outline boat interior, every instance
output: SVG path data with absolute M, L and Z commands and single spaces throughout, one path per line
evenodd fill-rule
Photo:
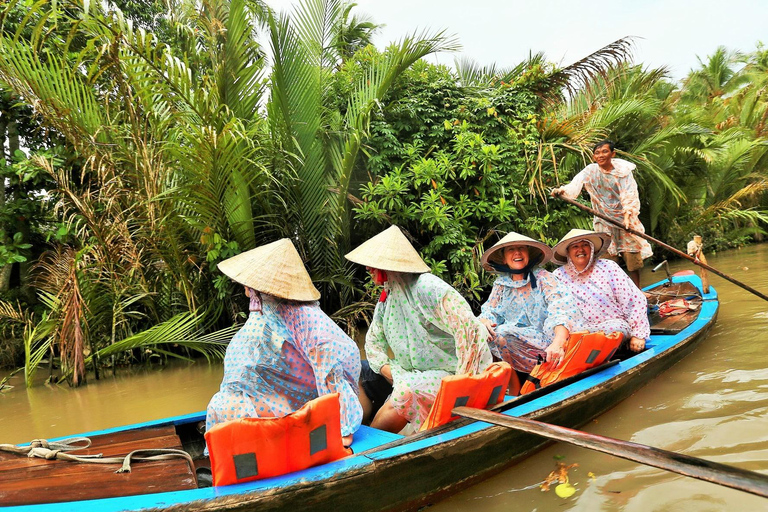
M 90 437 L 92 444 L 88 449 L 72 453 L 110 456 L 125 455 L 136 449 L 173 448 L 187 450 L 196 464 L 192 468 L 187 460 L 181 459 L 135 463 L 130 473 L 115 474 L 116 466 L 112 464 L 86 464 L 26 457 L 0 451 L 0 506 L 52 503 L 193 489 L 210 485 L 205 476 L 211 462 L 204 454 L 205 442 L 203 437 L 204 421 L 197 417 L 187 422 L 103 434 Z M 702 297 L 698 289 L 689 282 L 667 282 L 645 292 L 648 298 L 652 335 L 674 335 L 686 328 L 698 317 L 699 308 L 691 308 L 682 313 L 665 316 L 660 315 L 658 305 L 674 299 L 684 299 L 690 304 L 701 304 Z M 407 436 L 385 432 L 363 425 L 355 435 L 352 447 L 355 454 L 370 454 L 456 429 L 472 421 L 463 418 L 432 429 Z M 618 352 L 612 360 L 577 375 L 522 396 L 509 396 L 490 410 L 503 411 L 542 396 L 617 363 L 622 359 L 634 355 L 629 352 Z

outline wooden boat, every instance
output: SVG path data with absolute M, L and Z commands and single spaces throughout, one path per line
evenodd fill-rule
M 185 460 L 136 463 L 131 473 L 115 474 L 115 466 L 30 459 L 0 452 L 0 506 L 8 506 L 3 512 L 162 510 L 206 511 L 217 510 L 312 510 L 323 506 L 338 511 L 416 509 L 499 472 L 547 445 L 546 439 L 485 423 L 461 419 L 437 428 L 406 437 L 363 426 L 355 435 L 354 456 L 280 477 L 222 487 L 198 488 L 195 469 Z M 693 350 L 715 322 L 719 305 L 714 288 L 704 295 L 697 275 L 677 275 L 646 290 L 651 304 L 678 297 L 694 297 L 702 304 L 698 310 L 664 318 L 651 314 L 652 336 L 644 352 L 613 361 L 522 397 L 510 397 L 493 409 L 508 415 L 525 416 L 550 423 L 576 428 L 605 412 Z M 137 448 L 182 448 L 192 455 L 197 467 L 209 464 L 203 454 L 204 442 L 196 427 L 205 417 L 200 413 L 84 434 L 93 440 L 93 446 L 82 453 L 125 454 Z

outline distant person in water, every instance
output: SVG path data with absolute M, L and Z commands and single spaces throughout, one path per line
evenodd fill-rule
M 568 288 L 577 301 L 583 317 L 583 328 L 591 332 L 622 332 L 624 336 L 624 346 L 637 353 L 644 349 L 646 340 L 650 337 L 650 329 L 647 311 L 647 301 L 644 295 L 614 261 L 598 258 L 607 248 L 611 238 L 608 234 L 585 230 L 573 229 L 554 248 L 553 262 L 561 266 L 554 271 L 555 276 Z
M 539 267 L 551 259 L 551 250 L 547 245 L 520 234 L 512 232 L 482 254 L 481 263 L 486 270 L 498 274 L 488 299 L 482 306 L 479 318 L 488 329 L 492 337 L 490 343 L 493 355 L 508 363 L 520 374 L 528 374 L 540 360 L 551 361 L 557 366 L 561 363 L 565 354 L 566 343 L 575 326 L 580 324 L 581 316 L 575 301 L 566 288 L 550 273 Z
M 615 144 L 609 140 L 603 140 L 595 145 L 593 155 L 595 163 L 589 165 L 575 176 L 569 184 L 552 190 L 553 196 L 562 195 L 567 198 L 574 199 L 578 197 L 584 187 L 589 193 L 593 209 L 598 212 L 615 220 L 628 228 L 644 233 L 644 228 L 639 219 L 640 207 L 637 185 L 633 176 L 635 164 L 615 157 Z M 652 249 L 647 241 L 595 216 L 593 222 L 595 231 L 609 234 L 611 242 L 607 250 L 608 257 L 615 259 L 621 256 L 626 264 L 627 270 L 634 284 L 639 287 L 640 279 L 640 270 L 643 266 L 643 260 L 652 256 Z
M 325 394 L 336 393 L 340 395 L 341 430 L 345 447 L 351 445 L 353 433 L 361 426 L 362 410 L 357 394 L 360 371 L 360 356 L 358 347 L 318 306 L 320 293 L 313 285 L 298 253 L 289 239 L 283 239 L 241 254 L 220 263 L 218 267 L 224 274 L 243 285 L 250 300 L 250 312 L 246 322 L 227 347 L 224 363 L 224 376 L 219 393 L 215 394 L 208 405 L 206 425 L 207 429 L 218 423 L 243 417 L 281 417 L 299 409 L 308 402 Z
M 409 422 L 417 431 L 428 415 L 438 393 L 443 377 L 456 374 L 474 374 L 484 371 L 493 361 L 487 342 L 488 332 L 474 316 L 468 303 L 455 289 L 429 272 L 429 268 L 397 226 L 393 226 L 364 243 L 345 256 L 349 260 L 366 266 L 374 283 L 384 286 L 384 292 L 376 305 L 372 321 L 366 336 L 365 350 L 368 360 L 368 376 L 365 364 L 361 385 L 368 395 L 376 375 L 392 384 L 391 395 L 375 415 L 370 426 L 392 432 L 400 432 Z

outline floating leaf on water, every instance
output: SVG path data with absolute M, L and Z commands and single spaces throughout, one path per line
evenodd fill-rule
M 565 499 L 571 497 L 576 491 L 575 487 L 566 482 L 558 485 L 555 489 L 555 493 L 556 493 L 558 497 Z
M 560 461 L 565 459 L 565 456 L 563 455 L 556 455 L 552 457 L 555 458 L 553 459 Z
M 556 469 L 551 472 L 540 486 L 542 491 L 549 491 L 551 485 L 557 482 L 562 483 L 568 483 L 568 470 L 575 467 L 578 467 L 578 464 L 567 465 L 561 462 L 557 462 L 556 465 L 557 465 Z

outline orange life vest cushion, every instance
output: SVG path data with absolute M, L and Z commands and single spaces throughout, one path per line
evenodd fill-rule
M 610 359 L 619 347 L 623 338 L 623 333 L 615 332 L 608 335 L 602 332 L 591 333 L 581 332 L 571 334 L 566 346 L 566 352 L 561 365 L 553 369 L 551 362 L 545 362 L 534 367 L 527 380 L 523 385 L 520 394 L 522 395 L 580 373 L 585 370 L 599 365 Z
M 511 366 L 505 362 L 497 362 L 492 364 L 482 373 L 475 375 L 452 375 L 444 377 L 434 403 L 427 418 L 422 425 L 421 430 L 430 429 L 457 419 L 451 412 L 454 407 L 464 406 L 482 409 L 486 409 L 501 402 L 505 396 L 512 372 Z
M 242 418 L 218 424 L 205 433 L 205 439 L 209 450 L 214 486 L 227 485 L 272 477 L 293 472 L 333 461 L 352 453 L 342 445 L 339 394 L 335 393 L 322 396 L 307 403 L 299 410 L 281 418 Z

